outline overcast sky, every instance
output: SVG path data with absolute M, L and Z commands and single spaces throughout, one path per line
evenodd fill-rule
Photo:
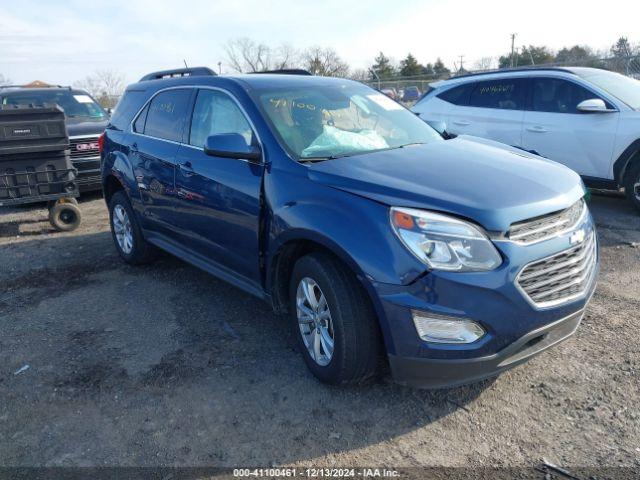
M 193 0 L 59 0 L 54 2 L 41 0 L 2 1 L 0 8 L 0 73 L 17 83 L 38 79 L 53 83 L 70 84 L 87 76 L 97 69 L 114 69 L 124 74 L 128 81 L 134 81 L 147 71 L 181 66 L 184 58 L 191 65 L 205 65 L 216 68 L 219 61 L 225 63 L 223 45 L 231 38 L 247 37 L 275 46 L 285 43 L 301 48 L 316 45 L 333 47 L 353 68 L 367 68 L 379 50 L 398 61 L 411 51 L 422 63 L 433 62 L 439 55 L 451 69 L 459 55 L 465 55 L 466 66 L 471 66 L 478 58 L 503 54 L 510 49 L 510 33 L 517 33 L 516 45 L 547 45 L 555 49 L 576 44 L 586 44 L 598 49 L 606 49 L 621 35 L 628 36 L 632 43 L 640 42 L 640 1 L 609 0 L 605 2 L 548 0 L 522 2 L 502 0 L 400 0 L 368 1 L 330 0 Z

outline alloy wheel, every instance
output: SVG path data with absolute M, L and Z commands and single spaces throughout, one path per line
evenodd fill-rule
M 113 208 L 113 220 L 112 220 L 115 237 L 122 252 L 128 255 L 133 251 L 133 238 L 131 222 L 125 208 L 122 205 L 118 204 Z
M 308 352 L 312 359 L 320 366 L 325 366 L 329 364 L 333 356 L 334 348 L 334 330 L 331 315 L 326 298 L 316 281 L 308 277 L 304 277 L 300 282 L 297 288 L 296 299 L 296 306 L 299 329 Z

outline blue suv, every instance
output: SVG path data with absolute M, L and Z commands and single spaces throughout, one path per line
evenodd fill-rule
M 560 164 L 488 140 L 463 136 L 447 141 L 407 109 L 367 86 L 349 80 L 277 73 L 221 77 L 205 67 L 152 73 L 128 87 L 100 141 L 102 178 L 115 247 L 126 263 L 148 263 L 160 248 L 269 302 L 277 313 L 287 313 L 307 365 L 317 378 L 331 384 L 359 383 L 373 377 L 386 358 L 397 382 L 424 387 L 441 387 L 467 383 L 500 373 L 570 336 L 577 329 L 595 286 L 598 270 L 598 250 L 593 221 L 584 200 L 585 190 L 579 176 Z

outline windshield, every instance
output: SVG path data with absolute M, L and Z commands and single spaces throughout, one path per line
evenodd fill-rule
M 300 159 L 331 158 L 402 147 L 408 145 L 429 143 L 443 140 L 434 130 L 409 111 L 383 94 L 364 86 L 344 84 L 333 86 L 317 86 L 302 88 L 286 88 L 257 91 L 259 101 L 270 121 L 290 152 Z
M 81 118 L 89 120 L 104 120 L 107 116 L 106 112 L 88 95 L 84 91 L 63 90 L 57 89 L 49 91 L 39 90 L 28 91 L 30 90 L 18 91 L 4 94 L 1 98 L 2 105 L 42 105 L 48 103 L 54 103 L 59 105 L 64 111 L 66 117 L 73 118 Z
M 619 99 L 632 108 L 637 110 L 640 109 L 640 81 L 634 79 L 620 74 L 606 71 L 596 71 L 598 72 L 579 73 L 579 75 L 595 85 Z

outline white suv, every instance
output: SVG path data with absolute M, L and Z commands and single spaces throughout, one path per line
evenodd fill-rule
M 432 84 L 432 89 L 411 109 L 427 122 L 444 122 L 448 133 L 454 135 L 473 135 L 505 143 L 559 162 L 571 168 L 581 175 L 589 187 L 614 189 L 624 187 L 631 202 L 640 209 L 640 81 L 619 74 L 597 69 L 596 68 L 538 68 L 518 69 L 457 77 Z

